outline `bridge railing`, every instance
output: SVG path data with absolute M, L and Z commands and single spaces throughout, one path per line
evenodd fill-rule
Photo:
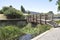
M 46 24 L 47 21 L 46 20 L 50 20 L 51 21 L 53 20 L 52 18 L 49 19 L 48 15 L 45 14 L 43 15 L 43 14 L 32 14 L 32 15 L 30 15 L 27 17 L 28 22 L 40 23 L 41 24 L 43 23 L 43 24 Z M 52 20 L 50 20 L 50 19 L 52 19 Z M 52 15 L 51 15 L 52 16 Z M 43 20 L 42 20 L 43 19 Z

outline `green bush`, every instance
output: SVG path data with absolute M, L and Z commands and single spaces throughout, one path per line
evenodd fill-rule
M 20 30 L 19 28 L 12 26 L 7 26 L 5 27 L 1 27 L 0 30 L 0 40 L 17 40 L 17 37 L 24 35 L 23 34 Z
M 4 6 L 1 10 L 1 14 L 2 13 L 8 17 L 6 18 L 12 19 L 19 18 L 23 17 L 23 13 L 20 11 L 10 6 L 8 7 Z
M 33 29 L 30 23 L 26 25 L 27 26 L 23 28 L 20 30 L 27 34 L 32 34 L 33 33 Z
M 20 30 L 27 34 L 33 34 L 33 36 L 39 35 L 40 34 L 46 31 L 47 30 L 48 30 L 52 27 L 48 25 L 42 25 L 38 24 L 36 27 L 32 27 L 32 25 L 30 23 L 25 27 Z
M 60 22 L 60 20 L 56 21 L 55 22 L 59 24 Z
M 46 32 L 45 31 L 50 29 L 52 27 L 48 25 L 42 25 L 38 24 L 36 28 L 38 29 L 40 33 Z
M 48 25 L 41 25 L 39 24 L 35 27 L 33 27 L 31 23 L 28 23 L 27 25 L 22 28 L 18 28 L 18 26 L 16 27 L 17 26 L 13 26 L 9 25 L 11 26 L 6 26 L 0 27 L 0 40 L 17 40 L 18 37 L 23 35 L 26 34 L 32 34 L 33 38 L 34 37 L 46 31 L 47 30 L 48 30 L 52 27 Z M 21 25 L 21 27 L 22 27 L 22 26 Z
M 18 10 L 11 8 L 10 9 L 4 12 L 4 13 L 7 17 L 8 18 L 21 18 L 22 16 L 22 12 L 21 12 Z

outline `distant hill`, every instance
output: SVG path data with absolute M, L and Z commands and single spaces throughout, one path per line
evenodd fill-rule
M 37 12 L 29 11 L 31 15 L 32 14 L 39 14 L 39 12 Z M 28 13 L 29 12 L 27 11 L 24 13 Z
M 30 14 L 39 14 L 39 12 L 36 12 L 30 11 Z

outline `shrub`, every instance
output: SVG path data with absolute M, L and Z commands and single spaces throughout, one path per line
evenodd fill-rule
M 56 21 L 55 22 L 59 24 L 60 22 L 60 20 Z
M 20 29 L 19 28 L 12 26 L 7 26 L 5 27 L 1 27 L 0 30 L 0 40 L 17 40 L 17 36 L 18 37 L 22 35 L 24 34 L 20 31 Z
M 4 13 L 7 17 L 8 18 L 12 18 L 10 19 L 15 18 L 21 18 L 22 16 L 22 12 L 21 12 L 18 10 L 16 10 L 12 8 L 12 10 L 10 7 L 10 9 L 4 12 Z
M 34 34 L 32 36 L 34 37 L 46 31 L 47 30 L 48 30 L 52 27 L 48 25 L 42 25 L 38 24 L 36 27 L 32 27 L 32 25 L 30 23 L 25 27 L 20 30 L 27 34 Z
M 30 23 L 26 25 L 27 26 L 23 28 L 20 30 L 27 34 L 32 34 L 33 33 L 33 29 L 31 24 Z
M 20 11 L 16 9 L 11 6 L 7 7 L 5 6 L 1 9 L 1 13 L 2 13 L 7 16 L 7 18 L 11 19 L 20 18 L 23 16 L 23 13 Z

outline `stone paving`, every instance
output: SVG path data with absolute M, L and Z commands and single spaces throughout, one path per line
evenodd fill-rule
M 51 30 L 42 36 L 35 40 L 60 40 L 60 28 L 53 28 L 55 29 Z

